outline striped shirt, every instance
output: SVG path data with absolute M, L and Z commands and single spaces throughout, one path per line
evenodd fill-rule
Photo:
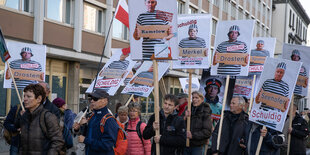
M 167 25 L 169 24 L 168 21 L 163 20 L 158 18 L 156 18 L 156 11 L 157 13 L 156 9 L 154 12 L 148 12 L 148 11 L 139 15 L 137 19 L 137 24 L 142 25 L 140 26 L 155 25 Z M 163 39 L 155 39 L 143 38 L 142 45 L 142 54 L 143 60 L 149 60 L 154 53 L 154 45 L 157 44 L 164 44 L 164 43 Z
M 129 61 L 127 60 L 122 60 L 124 61 L 119 60 L 117 61 L 113 61 L 113 62 L 109 64 L 107 68 L 112 69 L 116 69 L 127 70 L 128 64 L 129 66 Z
M 144 72 L 140 72 L 136 77 L 144 78 L 153 79 L 153 72 L 143 71 Z M 144 85 L 143 85 L 135 83 L 135 84 L 132 85 L 136 87 L 141 86 L 146 86 Z
M 238 41 L 233 42 L 225 41 L 218 45 L 216 51 L 220 53 L 247 53 L 247 46 L 244 42 Z M 241 69 L 241 65 L 226 65 L 222 63 L 220 63 L 218 67 L 217 72 L 218 74 L 227 75 L 235 75 L 240 74 Z M 237 45 L 243 45 L 245 46 L 241 49 L 237 49 L 232 51 L 227 51 L 227 48 L 232 46 L 236 46 Z
M 265 50 L 259 51 L 255 49 L 251 50 L 251 56 L 267 57 L 270 57 L 270 55 L 269 51 Z M 250 66 L 260 65 L 264 65 L 263 64 L 257 63 L 251 63 L 250 61 Z
M 42 67 L 41 67 L 40 63 L 37 62 L 32 60 L 26 61 L 21 60 L 23 59 L 17 59 L 19 60 L 15 60 L 11 62 L 10 63 L 10 67 L 13 69 L 27 70 L 38 71 L 42 71 Z M 32 84 L 38 83 L 37 81 L 33 80 L 22 80 L 18 78 L 15 78 L 16 85 L 18 89 L 24 89 L 27 85 Z M 14 87 L 13 80 L 11 86 L 13 89 Z M 24 67 L 26 66 L 31 66 L 29 67 Z
M 288 97 L 289 93 L 289 87 L 287 83 L 281 80 L 280 82 L 276 81 L 273 79 L 269 79 L 267 80 L 263 83 L 262 89 L 264 90 L 264 91 L 280 95 L 286 97 Z
M 179 43 L 179 47 L 182 48 L 206 48 L 206 44 L 204 39 L 199 37 L 196 37 L 196 39 L 192 39 L 188 37 L 189 38 L 186 38 L 182 39 Z
M 299 95 L 303 96 L 302 95 L 302 86 L 298 85 L 296 85 L 294 90 L 294 94 Z M 300 76 L 307 76 L 307 72 L 305 67 L 302 65 L 299 73 Z

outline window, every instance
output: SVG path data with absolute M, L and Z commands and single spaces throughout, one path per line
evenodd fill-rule
M 0 0 L 0 5 L 3 5 L 9 8 L 11 8 L 22 11 L 32 13 L 33 11 L 31 6 L 31 2 L 33 1 L 29 0 L 2 0 L 2 1 Z
M 294 23 L 295 23 L 294 20 L 295 16 L 293 12 L 292 15 L 293 15 L 292 22 L 292 26 L 293 32 L 295 30 Z
M 291 15 L 292 17 L 292 10 L 290 10 L 289 17 L 289 27 L 292 27 L 292 20 L 291 22 L 292 18 Z
M 104 20 L 105 14 L 104 10 L 87 3 L 84 3 L 84 22 L 83 27 L 84 29 L 93 31 L 101 33 L 104 32 L 103 22 Z
M 215 6 L 219 7 L 219 0 L 212 0 L 212 2 Z
M 232 5 L 231 10 L 231 16 L 235 18 L 236 18 L 236 5 L 233 5 L 232 3 L 231 7 Z
M 113 22 L 113 30 L 112 35 L 113 37 L 125 40 L 129 40 L 129 32 L 127 27 L 119 21 L 116 19 L 114 19 Z
M 223 11 L 227 13 L 228 13 L 227 10 L 228 12 L 228 8 L 229 2 L 226 0 L 224 0 L 223 3 Z
M 46 18 L 61 22 L 69 24 L 73 24 L 73 19 L 74 5 L 74 1 L 72 0 L 45 0 L 45 4 L 44 4 L 46 9 L 45 12 L 45 16 Z
M 217 24 L 217 20 L 213 19 L 212 20 L 212 34 L 215 35 L 216 33 Z
M 238 18 L 239 20 L 243 19 L 243 11 L 240 7 L 238 10 L 239 10 L 238 14 Z
M 183 14 L 185 9 L 185 5 L 184 2 L 178 1 L 177 0 L 177 4 L 178 14 Z
M 188 14 L 193 14 L 198 13 L 198 10 L 192 7 L 189 7 Z

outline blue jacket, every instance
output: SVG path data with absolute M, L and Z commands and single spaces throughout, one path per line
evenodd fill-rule
M 17 132 L 17 129 L 14 124 L 15 124 L 16 117 L 15 119 L 15 117 L 17 109 L 17 105 L 16 105 L 12 107 L 11 108 L 4 122 L 4 126 L 8 131 L 13 132 Z M 20 135 L 21 134 L 17 134 L 17 136 L 13 136 L 11 140 L 11 145 L 17 147 L 19 147 Z M 21 106 L 19 110 L 20 112 L 21 108 Z
M 64 112 L 64 123 L 65 123 L 68 128 L 69 126 L 70 131 L 71 130 L 74 122 L 74 120 L 76 116 L 77 115 L 70 110 L 71 109 L 66 109 Z
M 106 120 L 104 127 L 104 131 L 103 134 L 100 130 L 100 124 L 102 117 L 108 113 L 109 113 L 107 106 L 103 108 L 98 110 L 94 110 L 94 114 L 90 119 L 88 122 L 88 125 L 86 134 L 84 142 L 86 144 L 85 153 L 87 155 L 114 155 L 114 152 L 113 147 L 115 146 L 117 137 L 118 127 L 119 129 L 117 122 L 113 119 L 111 118 Z

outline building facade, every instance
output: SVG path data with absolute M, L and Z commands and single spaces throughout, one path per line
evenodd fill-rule
M 273 18 L 272 23 L 272 36 L 277 38 L 277 41 L 275 55 L 281 56 L 283 43 L 302 45 L 307 45 L 307 35 L 308 31 L 307 30 L 310 23 L 309 17 L 305 11 L 299 0 L 273 0 L 273 10 L 272 14 Z M 301 98 L 296 96 L 294 101 L 299 103 L 299 110 L 302 111 L 306 107 L 310 108 L 310 104 L 308 98 L 309 97 Z M 308 97 L 310 93 L 308 90 Z
M 51 86 L 52 92 L 50 98 L 61 97 L 65 99 L 69 108 L 76 112 L 81 108 L 87 104 L 87 97 L 85 92 L 96 75 L 98 66 L 105 42 L 106 44 L 106 48 L 104 52 L 103 63 L 106 63 L 110 56 L 112 48 L 125 48 L 129 46 L 129 34 L 128 29 L 117 20 L 113 21 L 111 33 L 107 34 L 118 0 L 0 0 L 0 25 L 7 41 L 15 41 L 28 43 L 43 44 L 47 46 L 46 80 Z M 254 36 L 270 36 L 271 28 L 271 12 L 272 0 L 178 0 L 178 14 L 211 13 L 213 17 L 212 22 L 213 29 L 211 46 L 213 47 L 217 22 L 221 20 L 228 20 L 251 19 L 256 20 Z M 171 67 L 168 73 L 161 81 L 160 92 L 161 97 L 166 93 L 179 94 L 182 90 L 178 78 L 188 76 L 187 70 L 172 70 Z M 0 115 L 4 115 L 9 110 L 10 106 L 18 103 L 15 89 L 3 89 L 4 64 L 0 61 L 0 103 L 7 103 L 5 104 L 0 104 Z M 151 93 L 150 98 L 145 98 L 141 99 L 143 109 L 142 112 L 151 113 L 153 110 L 152 106 L 153 98 Z M 115 103 L 120 102 L 124 104 L 130 96 L 127 95 L 118 95 L 112 98 L 110 107 L 113 112 Z M 195 70 L 194 76 L 200 76 L 201 70 Z M 108 35 L 107 43 L 105 40 Z

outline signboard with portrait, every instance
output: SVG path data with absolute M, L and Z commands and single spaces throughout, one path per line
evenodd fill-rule
M 261 76 L 256 95 L 252 108 L 250 115 L 249 120 L 259 124 L 264 125 L 272 129 L 282 132 L 283 127 L 285 122 L 290 103 L 294 90 L 298 75 L 299 70 L 301 66 L 301 62 L 295 62 L 283 59 L 276 59 L 267 57 L 264 66 L 265 66 Z
M 106 91 L 110 96 L 114 96 L 114 95 L 120 86 L 131 71 L 133 66 L 135 65 L 135 62 L 130 59 L 130 50 L 125 48 L 126 49 L 113 49 L 112 53 L 113 53 L 112 57 L 109 60 L 104 66 L 99 73 L 97 77 L 96 86 L 95 84 L 95 89 L 101 89 Z M 95 79 L 87 90 L 86 93 L 92 93 L 95 81 Z
M 179 78 L 180 82 L 181 85 L 184 93 L 188 94 L 189 86 L 189 78 Z M 199 89 L 200 84 L 198 78 L 192 78 L 192 85 L 191 92 L 198 91 Z
M 45 79 L 46 54 L 46 46 L 42 45 L 23 43 L 13 41 L 9 41 L 8 43 L 7 41 L 8 50 L 12 58 L 8 60 L 13 75 L 18 89 L 24 89 L 27 85 L 32 84 L 38 83 L 38 81 L 44 81 Z M 14 88 L 14 84 L 13 84 L 11 75 L 6 64 L 5 69 L 4 84 L 3 88 Z
M 254 26 L 254 20 L 234 20 L 232 21 L 219 21 L 217 26 L 217 30 L 215 40 L 214 53 L 212 59 L 211 71 L 211 75 L 220 75 L 243 76 L 248 76 L 248 71 L 250 59 L 250 48 Z
M 177 61 L 173 61 L 173 68 L 178 69 L 182 69 L 209 68 L 211 55 L 210 57 L 211 27 L 211 22 L 212 16 L 209 14 L 197 14 L 193 15 L 182 15 L 178 16 L 178 36 L 179 44 L 178 42 L 179 52 L 179 56 Z
M 175 0 L 128 0 L 129 12 L 130 45 L 132 53 L 131 57 L 134 60 L 140 60 L 163 59 L 177 59 L 178 55 L 177 38 L 177 5 Z

